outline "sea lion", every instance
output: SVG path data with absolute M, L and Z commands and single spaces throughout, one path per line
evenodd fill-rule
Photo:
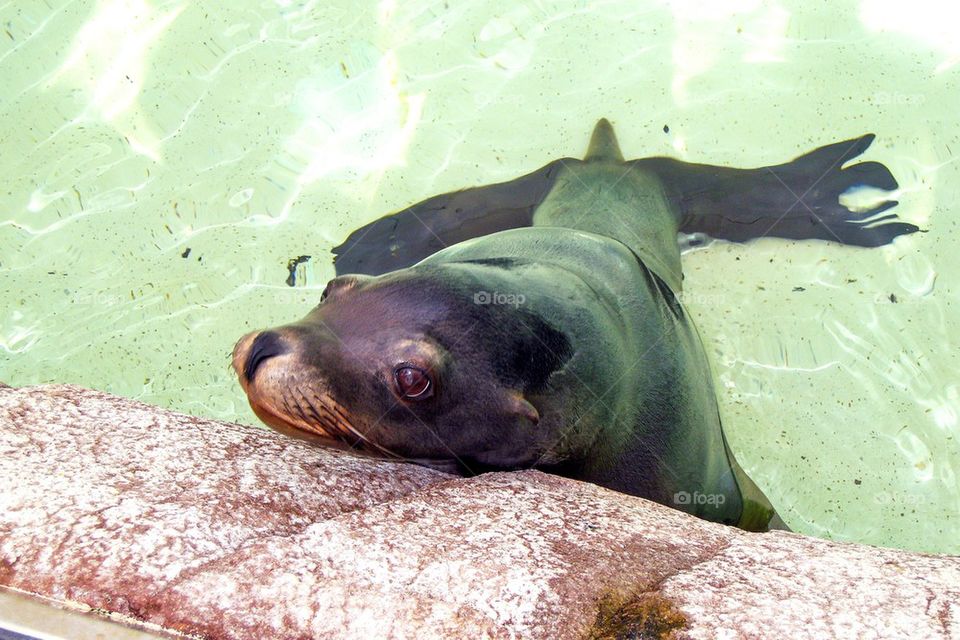
M 683 286 L 678 231 L 737 241 L 764 236 L 821 239 L 868 247 L 883 245 L 918 227 L 876 215 L 898 203 L 889 199 L 867 211 L 853 212 L 838 204 L 839 194 L 858 185 L 894 190 L 898 184 L 885 166 L 872 161 L 841 168 L 871 145 L 872 134 L 823 147 L 783 165 L 747 170 L 691 164 L 663 157 L 625 161 L 608 120 L 597 123 L 585 159 L 563 158 L 514 181 L 437 196 L 360 228 L 335 250 L 338 276 L 329 282 L 317 307 L 299 322 L 243 336 L 234 348 L 233 365 L 254 411 L 264 422 L 281 430 L 300 430 L 369 451 L 455 472 L 538 468 L 651 499 L 710 520 L 761 530 L 773 514 L 770 503 L 739 467 L 725 444 L 708 362 L 694 324 L 678 298 Z

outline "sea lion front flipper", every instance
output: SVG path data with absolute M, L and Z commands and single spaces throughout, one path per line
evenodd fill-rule
M 741 242 L 766 236 L 796 239 L 819 239 L 866 247 L 875 247 L 890 243 L 898 236 L 920 231 L 916 225 L 898 221 L 895 214 L 877 217 L 881 213 L 897 205 L 895 200 L 886 200 L 864 210 L 852 210 L 840 204 L 840 195 L 859 186 L 888 191 L 896 190 L 899 186 L 888 168 L 879 162 L 863 162 L 844 168 L 844 164 L 863 153 L 875 139 L 872 133 L 858 138 L 823 146 L 784 164 L 754 169 L 738 169 L 686 163 L 667 158 L 649 158 L 634 162 L 659 176 L 672 202 L 677 206 L 680 217 L 680 230 L 689 233 L 703 233 L 713 238 Z
M 549 192 L 564 161 L 577 162 L 571 159 L 560 159 L 552 162 L 536 171 L 511 181 L 462 190 L 435 196 L 403 210 L 380 218 L 356 230 L 340 245 L 333 249 L 336 274 L 359 273 L 377 275 L 410 266 L 446 247 L 462 241 L 508 229 L 531 226 L 533 212 Z

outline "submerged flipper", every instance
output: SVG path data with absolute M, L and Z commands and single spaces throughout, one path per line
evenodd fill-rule
M 898 221 L 896 215 L 878 216 L 898 203 L 889 199 L 865 211 L 853 211 L 839 204 L 839 195 L 859 185 L 891 191 L 899 186 L 889 170 L 879 162 L 862 162 L 843 169 L 844 164 L 863 153 L 871 144 L 873 134 L 821 147 L 784 164 L 754 169 L 738 169 L 682 162 L 671 158 L 656 157 L 630 161 L 622 165 L 657 176 L 678 218 L 679 231 L 739 242 L 767 236 L 796 239 L 818 239 L 871 248 L 889 243 L 896 237 L 918 231 L 918 226 Z M 568 158 L 553 161 L 539 170 L 511 181 L 438 195 L 357 229 L 333 251 L 337 274 L 358 273 L 377 275 L 410 266 L 452 244 L 509 229 L 531 226 L 535 210 L 549 194 L 564 166 L 593 162 L 624 162 L 611 124 L 603 118 L 596 125 L 584 161 Z
M 511 181 L 438 195 L 398 212 L 383 217 L 354 231 L 342 244 L 333 249 L 336 274 L 358 273 L 376 275 L 410 266 L 446 247 L 462 241 L 508 229 L 531 226 L 534 211 L 550 191 L 563 160 L 556 160 L 534 172 Z
M 864 211 L 854 211 L 840 204 L 839 195 L 858 186 L 890 191 L 898 189 L 897 182 L 887 167 L 878 162 L 862 162 L 843 169 L 844 164 L 863 153 L 875 139 L 873 133 L 861 137 L 820 147 L 785 164 L 755 169 L 738 169 L 686 163 L 668 158 L 652 158 L 635 161 L 635 165 L 659 176 L 680 213 L 680 232 L 702 233 L 713 238 L 740 242 L 767 236 L 794 239 L 819 239 L 866 247 L 875 247 L 890 243 L 898 236 L 919 231 L 916 225 L 897 221 L 896 214 L 875 217 L 898 204 L 895 200 L 886 200 Z

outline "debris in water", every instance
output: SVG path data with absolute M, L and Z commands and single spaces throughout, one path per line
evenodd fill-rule
M 305 263 L 311 259 L 311 256 L 307 255 L 301 255 L 296 258 L 288 260 L 287 267 L 290 276 L 286 280 L 286 284 L 291 287 L 296 286 L 296 270 L 299 265 Z

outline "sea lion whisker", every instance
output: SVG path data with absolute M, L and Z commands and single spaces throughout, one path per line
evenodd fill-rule
M 327 424 L 335 426 L 337 431 L 342 435 L 346 435 L 344 428 L 350 421 L 346 415 L 339 415 L 330 409 L 329 403 L 318 399 L 318 403 L 314 403 L 309 396 L 300 389 L 297 392 L 311 411 L 317 420 Z
M 294 416 L 295 414 L 289 403 L 289 401 L 286 394 L 281 395 L 281 399 L 284 411 L 290 416 Z
M 365 443 L 392 457 L 405 461 L 409 461 L 409 459 L 369 439 L 350 424 L 347 424 L 346 427 L 361 440 Z
M 315 406 L 301 389 L 297 388 L 294 391 L 309 409 L 313 419 L 316 423 L 326 431 L 328 431 L 330 436 L 339 439 L 343 439 L 346 434 L 340 423 L 332 418 L 328 415 L 322 415 Z M 298 399 L 296 401 L 298 407 L 301 407 L 301 412 L 304 412 Z M 305 421 L 310 422 L 306 415 L 302 415 Z
M 337 408 L 326 407 L 326 410 L 332 415 L 347 421 L 349 421 L 349 417 L 347 416 L 345 412 Z
M 349 416 L 343 412 L 334 409 L 327 405 L 327 403 L 321 402 L 319 410 L 323 412 L 329 419 L 338 420 L 342 420 L 346 422 L 350 421 Z
M 326 427 L 328 422 L 330 422 L 326 417 L 319 414 L 314 406 L 308 399 L 304 398 L 306 402 L 308 409 L 314 420 Z
M 309 411 L 304 408 L 297 399 L 293 399 L 297 410 L 294 415 L 298 415 L 305 425 L 313 423 L 320 427 L 323 432 L 330 437 L 337 439 L 342 439 L 344 435 L 343 431 L 335 421 L 332 421 L 318 414 L 308 402 Z
M 305 422 L 310 422 L 299 402 L 296 398 L 293 398 L 293 402 L 296 409 L 295 415 L 302 419 Z
M 319 408 L 312 402 L 308 398 L 304 397 L 304 401 L 314 418 L 326 422 L 336 422 L 327 410 L 326 411 L 322 405 Z
M 295 391 L 311 410 L 316 420 L 333 431 L 342 438 L 349 433 L 353 434 L 357 439 L 389 456 L 403 460 L 408 460 L 405 457 L 369 439 L 355 427 L 347 417 L 335 404 L 321 401 L 317 403 L 325 414 L 322 418 L 316 406 L 304 392 L 299 388 Z

